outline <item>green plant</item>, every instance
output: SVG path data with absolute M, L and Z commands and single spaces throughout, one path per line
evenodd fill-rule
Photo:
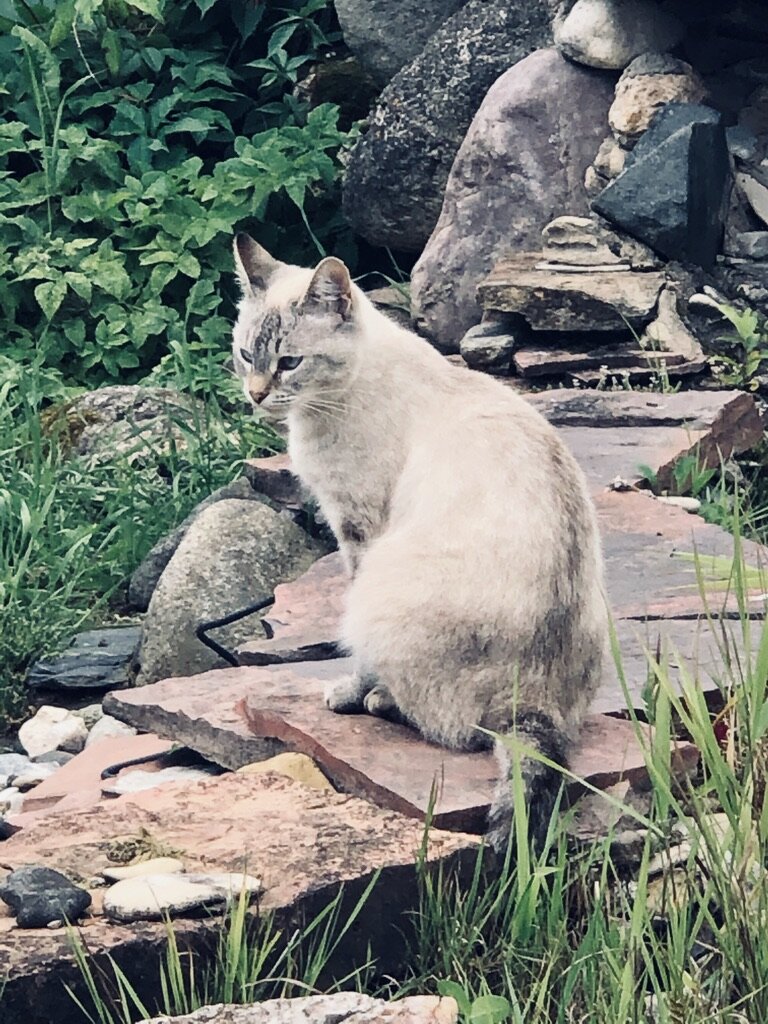
M 710 360 L 717 376 L 722 383 L 755 391 L 759 384 L 759 377 L 768 362 L 768 330 L 756 311 L 748 308 L 741 310 L 727 304 L 720 304 L 717 308 L 734 329 L 733 334 L 717 339 L 728 344 L 728 349 L 713 356 Z
M 76 628 L 108 619 L 127 578 L 155 541 L 179 523 L 197 502 L 237 475 L 243 457 L 273 448 L 275 437 L 254 421 L 245 421 L 235 434 L 213 401 L 198 406 L 193 421 L 178 425 L 185 443 L 145 452 L 140 469 L 131 460 L 129 450 L 104 465 L 71 456 L 66 416 L 51 418 L 49 431 L 44 431 L 40 414 L 47 381 L 28 368 L 0 385 L 0 723 L 20 712 L 23 702 L 22 680 L 31 659 L 56 649 Z
M 207 961 L 179 948 L 171 921 L 166 921 L 166 947 L 159 968 L 156 994 L 153 1000 L 143 1000 L 126 972 L 109 956 L 107 970 L 96 969 L 78 932 L 69 930 L 74 957 L 88 998 L 84 999 L 68 986 L 67 990 L 90 1024 L 128 1024 L 156 1013 L 186 1014 L 211 1003 L 250 1003 L 267 998 L 286 998 L 313 993 L 342 941 L 363 910 L 380 876 L 375 872 L 345 919 L 340 918 L 345 894 L 343 885 L 315 917 L 289 934 L 277 927 L 273 914 L 260 915 L 249 912 L 247 893 L 242 893 L 229 906 L 221 926 L 214 956 Z M 332 991 L 367 978 L 368 965 L 363 964 L 333 982 Z
M 338 153 L 351 137 L 337 127 L 338 109 L 328 103 L 311 110 L 291 93 L 300 70 L 337 39 L 333 13 L 327 0 L 239 3 L 233 0 L 134 0 L 46 0 L 33 6 L 19 0 L 0 0 L 0 77 L 6 116 L 0 131 L 0 301 L 6 314 L 5 356 L 55 372 L 69 385 L 137 381 L 160 363 L 159 375 L 175 373 L 183 352 L 217 370 L 227 358 L 233 288 L 229 249 L 232 232 L 241 224 L 256 228 L 264 243 L 286 259 L 300 261 L 324 252 L 326 244 L 354 263 L 354 244 L 337 211 Z

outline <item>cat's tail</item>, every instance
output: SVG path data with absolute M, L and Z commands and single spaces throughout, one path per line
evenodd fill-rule
M 526 747 L 557 765 L 566 766 L 568 738 L 547 713 L 535 709 L 518 713 L 514 726 L 509 732 L 510 746 L 501 738 L 496 741 L 495 750 L 500 767 L 499 780 L 489 816 L 489 826 L 486 839 L 500 857 L 504 857 L 509 844 L 514 842 L 513 832 L 515 813 L 514 766 L 515 762 L 514 744 L 520 744 L 520 770 L 529 838 L 533 848 L 539 851 L 543 848 L 557 801 L 563 776 L 555 767 L 524 753 Z

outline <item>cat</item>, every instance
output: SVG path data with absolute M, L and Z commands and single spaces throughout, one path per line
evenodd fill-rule
M 355 675 L 326 691 L 326 703 L 334 712 L 368 712 L 412 724 L 428 740 L 457 750 L 490 748 L 494 734 L 510 734 L 551 761 L 563 765 L 601 677 L 608 633 L 601 550 L 595 513 L 581 469 L 551 425 L 521 397 L 492 377 L 450 364 L 431 344 L 391 321 L 353 284 L 345 264 L 329 256 L 313 270 L 280 263 L 246 234 L 234 239 L 235 264 L 243 292 L 233 336 L 233 359 L 247 399 L 267 417 L 286 421 L 292 468 L 316 499 L 335 536 L 351 578 L 342 627 L 342 640 L 351 657 Z M 560 772 L 538 759 L 524 755 L 521 762 L 531 837 L 540 844 L 547 832 L 560 785 Z M 489 819 L 489 841 L 499 852 L 507 848 L 513 816 L 512 755 L 502 739 L 495 743 L 502 772 Z

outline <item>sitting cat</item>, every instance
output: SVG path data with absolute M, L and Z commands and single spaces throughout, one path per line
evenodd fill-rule
M 352 578 L 341 634 L 355 664 L 354 678 L 325 695 L 331 710 L 397 716 L 418 728 L 426 739 L 453 748 L 473 750 L 491 746 L 489 732 L 516 735 L 521 743 L 562 765 L 599 682 L 608 632 L 596 518 L 582 472 L 554 430 L 524 399 L 493 378 L 452 365 L 423 339 L 389 321 L 352 282 L 344 263 L 327 257 L 314 271 L 279 263 L 246 234 L 235 239 L 235 260 L 243 291 L 233 342 L 234 361 L 248 399 L 270 417 L 286 419 L 292 468 L 313 493 L 334 533 Z M 546 834 L 560 781 L 557 770 L 526 756 L 522 762 L 531 831 L 538 841 Z M 507 847 L 512 817 L 511 756 L 502 742 L 496 744 L 503 771 L 491 813 L 490 840 L 498 850 Z

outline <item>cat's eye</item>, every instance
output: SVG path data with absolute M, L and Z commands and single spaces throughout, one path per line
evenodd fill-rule
M 303 359 L 303 356 L 283 356 L 278 360 L 277 367 L 278 371 L 289 371 L 297 368 Z
M 252 364 L 253 360 L 252 353 L 244 348 L 240 348 L 240 355 L 245 363 Z

